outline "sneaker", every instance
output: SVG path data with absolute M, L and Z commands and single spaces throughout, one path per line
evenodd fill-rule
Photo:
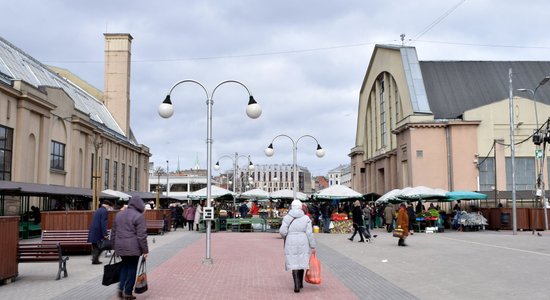
M 347 239 L 353 242 L 353 239 L 351 238 L 349 238 Z

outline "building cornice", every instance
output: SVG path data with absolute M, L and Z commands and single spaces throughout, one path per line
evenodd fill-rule
M 452 126 L 475 126 L 479 125 L 482 121 L 474 121 L 452 120 L 446 120 L 444 121 L 424 122 L 412 123 L 408 123 L 398 127 L 391 132 L 394 134 L 398 134 L 410 129 L 415 128 L 442 128 Z

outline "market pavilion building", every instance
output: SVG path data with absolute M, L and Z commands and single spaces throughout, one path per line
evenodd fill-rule
M 0 183 L 32 183 L 36 194 L 44 195 L 75 196 L 79 200 L 68 203 L 66 209 L 91 209 L 90 194 L 94 186 L 97 191 L 108 189 L 123 191 L 146 191 L 148 183 L 149 148 L 139 143 L 130 128 L 130 88 L 131 36 L 127 34 L 105 34 L 105 91 L 100 91 L 68 71 L 47 66 L 0 37 Z M 0 215 L 17 215 L 22 213 L 20 198 L 13 196 L 17 188 L 0 189 L 1 202 Z M 44 202 L 31 197 L 31 204 L 40 206 L 40 210 L 51 210 L 57 201 Z M 88 197 L 81 192 L 74 194 L 72 188 L 80 188 Z
M 352 188 L 364 194 L 371 193 L 383 194 L 393 189 L 421 185 L 449 190 L 491 191 L 495 192 L 512 190 L 511 146 L 510 95 L 512 91 L 515 150 L 515 176 L 517 190 L 534 190 L 540 160 L 535 157 L 536 147 L 531 138 L 534 131 L 545 123 L 550 115 L 550 86 L 541 86 L 536 93 L 536 103 L 532 101 L 533 93 L 522 93 L 516 90 L 522 88 L 535 89 L 541 80 L 550 74 L 550 62 L 542 61 L 418 61 L 415 47 L 376 44 L 360 90 L 355 146 L 351 150 Z M 546 184 L 549 174 L 545 162 L 542 177 Z M 512 72 L 512 82 L 509 75 L 510 68 Z

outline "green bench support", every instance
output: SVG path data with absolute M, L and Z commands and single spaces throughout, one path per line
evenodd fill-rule
M 251 232 L 254 230 L 252 225 L 255 224 L 261 224 L 262 228 L 262 232 L 265 232 L 267 227 L 266 220 L 262 218 L 244 218 L 240 219 L 236 218 L 230 218 L 232 219 L 227 219 L 227 226 L 228 230 L 240 232 L 247 232 L 245 231 Z

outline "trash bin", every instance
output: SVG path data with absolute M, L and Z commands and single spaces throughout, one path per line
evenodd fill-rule
M 219 219 L 220 227 L 220 231 L 226 231 L 227 229 L 227 217 L 220 217 Z

